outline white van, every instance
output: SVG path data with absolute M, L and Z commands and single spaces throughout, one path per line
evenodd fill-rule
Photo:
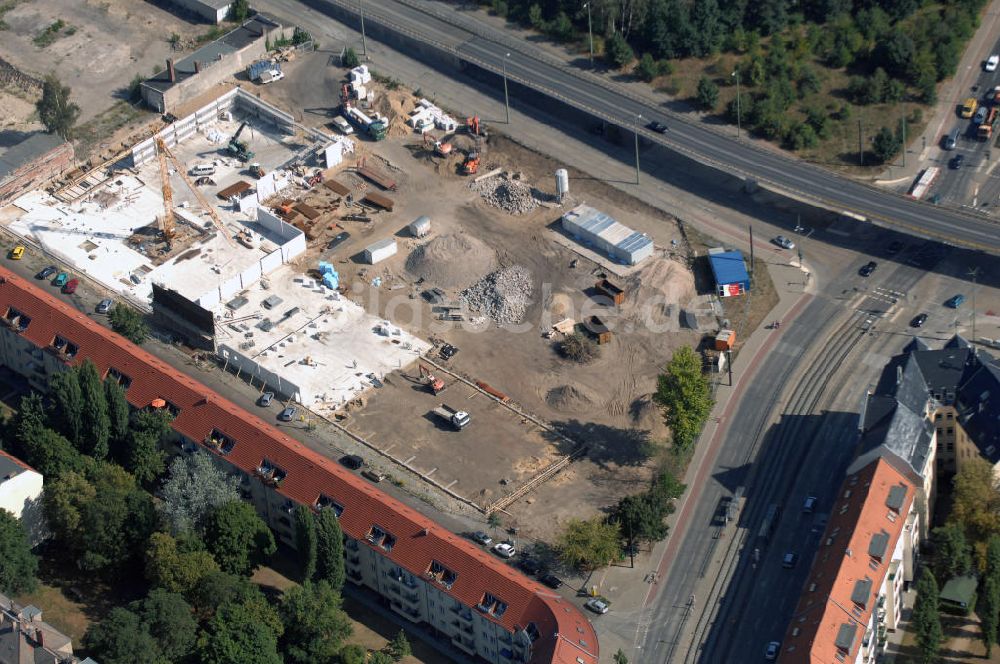
M 190 171 L 192 175 L 197 176 L 209 176 L 215 174 L 216 170 L 215 166 L 211 164 L 198 164 L 193 167 Z
M 343 116 L 339 115 L 334 118 L 332 122 L 335 127 L 345 135 L 349 135 L 354 133 L 353 127 L 350 124 Z

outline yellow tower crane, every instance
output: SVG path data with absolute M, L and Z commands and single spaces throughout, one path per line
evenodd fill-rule
M 173 193 L 169 181 L 169 175 L 165 157 L 166 151 L 165 145 L 161 139 L 156 139 L 157 153 L 159 164 L 163 200 L 164 204 L 164 213 L 160 220 L 160 225 L 164 238 L 168 240 L 172 239 L 175 235 L 175 230 L 173 206 Z
M 218 215 L 211 204 L 207 201 L 201 192 L 188 177 L 179 161 L 166 146 L 162 139 L 156 139 L 157 146 L 159 154 L 167 156 L 176 168 L 178 173 L 193 193 L 201 206 L 208 212 L 219 232 L 231 246 L 235 246 L 234 242 L 225 227 L 224 223 Z M 164 189 L 165 203 L 167 199 L 167 191 L 169 184 Z M 165 170 L 165 166 L 162 161 L 161 156 L 161 168 Z M 171 217 L 171 228 L 173 226 Z

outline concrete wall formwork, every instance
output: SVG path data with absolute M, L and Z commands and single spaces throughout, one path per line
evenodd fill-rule
M 267 385 L 269 389 L 285 398 L 301 402 L 301 390 L 298 385 L 261 366 L 253 359 L 225 344 L 219 344 L 217 353 L 226 368 L 238 372 L 242 376 L 248 376 L 255 382 L 261 382 Z
M 238 109 L 251 116 L 268 121 L 283 133 L 294 134 L 299 127 L 291 115 L 264 101 L 255 95 L 241 88 L 236 88 L 235 93 L 235 104 Z

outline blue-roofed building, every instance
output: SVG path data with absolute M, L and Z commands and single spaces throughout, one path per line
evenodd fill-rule
M 717 295 L 725 297 L 742 295 L 750 290 L 750 279 L 742 253 L 738 251 L 727 251 L 722 248 L 714 248 L 709 250 L 708 256 L 712 271 Z
M 579 205 L 562 216 L 562 228 L 580 242 L 591 247 L 618 262 L 628 265 L 635 265 L 652 255 L 654 247 L 652 239 L 621 224 L 607 214 L 586 205 Z

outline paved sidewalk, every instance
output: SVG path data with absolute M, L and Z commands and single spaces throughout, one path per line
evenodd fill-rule
M 700 439 L 693 459 L 684 478 L 689 489 L 678 502 L 676 512 L 669 518 L 670 533 L 667 539 L 655 545 L 651 553 L 637 556 L 635 569 L 630 568 L 627 563 L 612 566 L 594 575 L 589 583 L 612 602 L 612 612 L 594 621 L 601 643 L 602 661 L 608 661 L 620 647 L 630 658 L 634 657 L 645 610 L 656 601 L 660 584 L 675 562 L 687 563 L 692 561 L 675 561 L 678 549 L 688 527 L 702 490 L 714 468 L 715 462 L 729 428 L 729 418 L 738 404 L 741 395 L 740 386 L 753 378 L 755 372 L 787 327 L 772 330 L 762 325 L 745 340 L 733 363 L 734 386 L 728 386 L 723 379 L 716 394 L 717 401 Z M 780 299 L 764 321 L 780 320 L 783 324 L 791 322 L 812 298 L 817 289 L 816 279 L 810 278 L 806 284 L 805 271 L 797 265 L 769 264 L 768 269 Z

